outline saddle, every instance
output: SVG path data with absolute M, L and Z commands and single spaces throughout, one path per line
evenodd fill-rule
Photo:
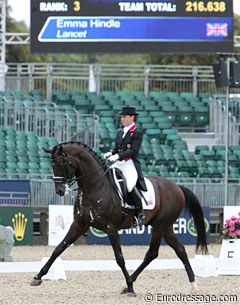
M 110 172 L 112 176 L 112 179 L 116 188 L 118 194 L 121 201 L 121 205 L 123 208 L 135 210 L 135 206 L 132 202 L 131 199 L 127 190 L 126 180 L 124 176 L 121 171 L 117 168 L 111 168 Z M 139 190 L 139 192 L 142 196 L 142 205 L 144 210 L 150 210 L 154 208 L 155 206 L 155 194 L 153 186 L 149 179 L 148 180 L 145 176 L 145 182 L 147 187 L 147 191 L 143 191 Z

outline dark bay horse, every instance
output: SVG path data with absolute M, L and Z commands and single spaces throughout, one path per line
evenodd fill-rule
M 156 200 L 156 204 L 153 210 L 145 210 L 145 225 L 152 225 L 152 234 L 149 248 L 143 261 L 133 274 L 129 274 L 125 266 L 125 261 L 122 252 L 118 232 L 119 229 L 131 228 L 134 211 L 130 210 L 126 213 L 126 209 L 122 208 L 119 195 L 113 182 L 110 168 L 106 161 L 102 159 L 89 147 L 80 143 L 72 142 L 59 144 L 52 149 L 45 149 L 46 152 L 51 153 L 51 164 L 53 169 L 56 193 L 61 196 L 65 195 L 66 191 L 73 182 L 77 181 L 78 187 L 78 191 L 74 205 L 74 219 L 68 232 L 60 244 L 56 247 L 48 261 L 34 278 L 30 284 L 36 286 L 42 284 L 42 277 L 46 274 L 56 258 L 82 235 L 87 232 L 90 225 L 108 234 L 115 256 L 116 260 L 124 275 L 127 286 L 122 292 L 130 296 L 135 296 L 133 285 L 139 275 L 150 262 L 157 257 L 161 239 L 164 238 L 167 244 L 174 249 L 178 257 L 183 263 L 192 286 L 197 289 L 194 273 L 191 267 L 184 247 L 178 240 L 173 230 L 173 225 L 184 208 L 188 210 L 194 221 L 197 233 L 197 237 L 196 250 L 200 250 L 207 254 L 207 247 L 205 227 L 203 213 L 201 206 L 197 198 L 191 190 L 158 176 L 148 176 L 154 187 Z

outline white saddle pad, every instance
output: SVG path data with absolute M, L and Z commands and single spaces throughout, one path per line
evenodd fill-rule
M 145 176 L 144 179 L 147 187 L 147 191 L 141 191 L 142 195 L 143 193 L 144 198 L 142 198 L 142 203 L 144 211 L 145 210 L 152 210 L 155 206 L 155 194 L 153 186 L 149 179 L 148 180 Z M 144 199 L 145 197 L 146 201 Z
M 144 210 L 152 210 L 155 206 L 155 194 L 153 186 L 149 179 L 148 180 L 145 176 L 144 179 L 147 187 L 147 191 L 141 191 L 141 192 L 144 197 L 143 199 L 142 197 L 142 205 Z M 121 203 L 123 207 L 131 209 L 135 209 L 135 207 L 134 205 L 130 205 L 127 203 L 123 201 L 122 192 L 119 182 L 121 181 L 121 179 L 117 179 L 115 170 L 113 167 L 113 174 L 114 180 L 118 189 L 118 192 L 121 199 Z

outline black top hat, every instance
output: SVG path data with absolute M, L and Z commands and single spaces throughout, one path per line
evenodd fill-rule
M 122 107 L 122 111 L 119 113 L 122 115 L 140 115 L 136 112 L 136 108 L 135 107 L 131 107 L 127 106 L 126 107 Z

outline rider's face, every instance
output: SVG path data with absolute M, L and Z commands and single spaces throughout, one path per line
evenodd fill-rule
M 124 127 L 130 126 L 134 121 L 134 115 L 122 115 L 121 117 L 121 121 Z

